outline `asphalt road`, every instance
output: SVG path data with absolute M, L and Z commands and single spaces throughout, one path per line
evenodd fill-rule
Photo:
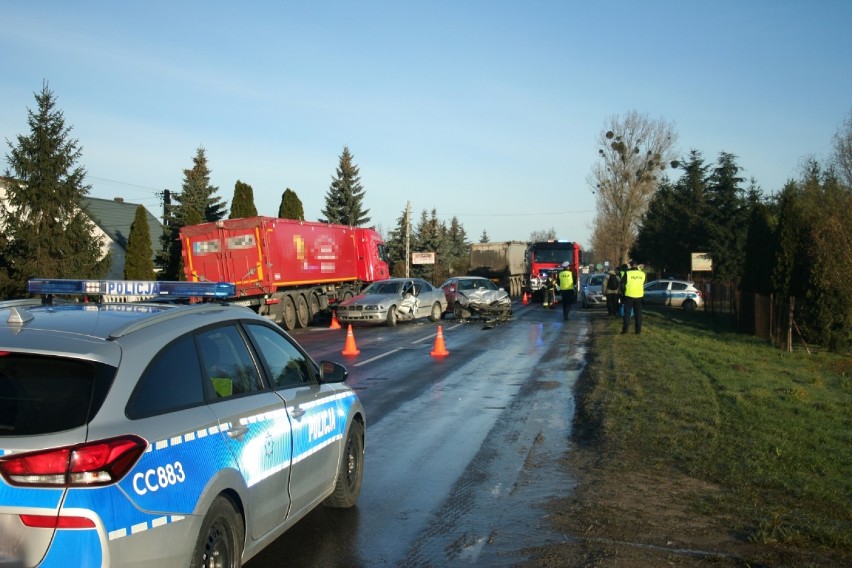
M 568 321 L 563 320 L 561 312 L 516 302 L 513 320 L 488 331 L 476 323 L 458 323 L 450 319 L 435 323 L 426 320 L 389 327 L 354 327 L 353 333 L 359 356 L 342 356 L 347 331 L 313 327 L 293 333 L 316 360 L 329 359 L 345 363 L 350 372 L 349 384 L 358 392 L 367 413 L 366 463 L 362 491 L 357 507 L 349 510 L 318 508 L 248 563 L 249 568 L 275 567 L 510 566 L 525 560 L 524 548 L 569 539 L 549 531 L 544 504 L 552 498 L 567 495 L 574 484 L 559 465 L 568 448 L 574 409 L 573 384 L 584 365 L 588 335 L 588 316 L 576 304 Z M 449 355 L 432 357 L 439 325 Z

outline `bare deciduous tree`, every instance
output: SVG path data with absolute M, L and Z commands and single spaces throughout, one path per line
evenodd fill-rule
M 673 149 L 677 136 L 672 125 L 664 120 L 652 120 L 636 111 L 630 111 L 624 117 L 612 116 L 599 135 L 597 142 L 600 161 L 594 165 L 588 181 L 597 198 L 596 229 L 593 235 L 592 248 L 602 254 L 611 255 L 610 260 L 619 264 L 626 261 L 643 215 L 650 199 L 656 190 L 661 174 L 674 159 Z M 605 231 L 607 243 L 597 242 L 597 237 Z
M 555 229 L 556 228 L 552 227 L 548 230 L 540 230 L 534 231 L 530 233 L 529 242 L 539 242 L 551 240 L 556 240 L 558 237 Z

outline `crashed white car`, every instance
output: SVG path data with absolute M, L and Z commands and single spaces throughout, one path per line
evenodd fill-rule
M 399 321 L 409 321 L 427 316 L 431 321 L 439 321 L 448 305 L 443 291 L 418 278 L 390 278 L 390 279 L 374 282 L 364 289 L 361 294 L 339 303 L 335 309 L 339 322 L 344 324 L 361 323 L 384 323 L 390 326 L 396 326 Z
M 456 320 L 481 320 L 489 324 L 503 323 L 512 316 L 512 305 L 510 295 L 502 288 L 498 288 L 491 280 L 482 277 L 466 276 L 464 277 L 453 277 L 444 282 L 441 287 L 447 297 L 448 303 L 447 313 L 451 313 Z

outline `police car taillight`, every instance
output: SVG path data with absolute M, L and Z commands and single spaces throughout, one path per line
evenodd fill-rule
M 0 459 L 0 474 L 9 484 L 17 486 L 65 487 L 85 486 L 86 487 L 108 485 L 118 481 L 130 470 L 147 448 L 147 442 L 138 436 L 128 435 L 78 445 L 33 452 L 7 455 Z

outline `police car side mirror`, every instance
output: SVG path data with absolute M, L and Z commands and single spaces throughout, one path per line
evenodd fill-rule
M 348 370 L 343 365 L 330 361 L 321 361 L 320 366 L 321 382 L 326 383 L 344 383 L 348 377 Z

